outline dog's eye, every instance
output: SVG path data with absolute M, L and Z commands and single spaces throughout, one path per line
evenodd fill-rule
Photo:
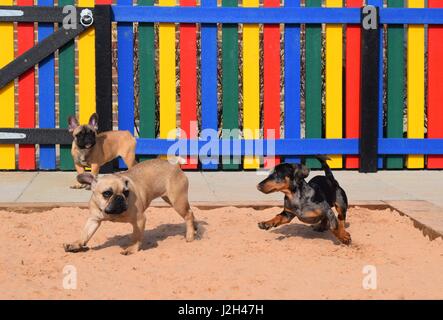
M 113 194 L 113 192 L 109 190 L 105 191 L 102 193 L 102 194 L 105 199 L 106 199 L 110 198 Z
M 125 190 L 124 189 L 123 194 L 127 199 L 129 195 L 129 190 Z

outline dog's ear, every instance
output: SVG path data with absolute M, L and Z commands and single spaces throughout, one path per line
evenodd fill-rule
M 93 113 L 90 118 L 89 121 L 89 125 L 95 129 L 96 130 L 98 130 L 98 117 L 97 113 Z
M 83 173 L 78 175 L 77 176 L 77 181 L 82 184 L 86 184 L 91 186 L 93 189 L 97 181 L 95 176 L 90 173 Z
M 79 123 L 76 117 L 71 115 L 71 116 L 68 117 L 68 126 L 69 132 L 73 132 L 79 125 Z
M 310 171 L 310 169 L 304 165 L 302 164 L 295 164 L 293 165 L 294 171 L 294 178 L 295 180 L 304 179 L 309 175 Z
M 300 165 L 298 170 L 297 173 L 298 174 L 300 178 L 304 179 L 304 178 L 308 177 L 309 173 L 310 173 L 310 169 L 306 166 L 302 164 L 303 165 Z

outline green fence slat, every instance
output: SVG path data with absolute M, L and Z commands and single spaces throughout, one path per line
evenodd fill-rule
M 238 129 L 239 123 L 239 93 L 238 70 L 238 24 L 223 24 L 222 29 L 222 103 L 223 129 Z M 238 5 L 237 0 L 222 0 L 222 7 L 237 7 Z M 233 158 L 230 163 L 223 164 L 223 169 L 228 170 L 239 170 L 239 164 L 232 163 Z M 227 138 L 227 135 L 224 131 L 223 138 Z
M 69 116 L 75 114 L 75 62 L 74 41 L 72 41 L 59 50 L 59 62 L 58 66 L 59 76 L 59 128 L 67 128 L 68 126 L 67 120 Z M 74 165 L 71 153 L 71 145 L 60 145 L 60 163 L 59 168 L 62 170 L 74 170 Z M 74 0 L 59 0 L 58 5 L 60 7 L 67 5 L 75 5 Z
M 404 39 L 404 29 L 403 25 L 388 25 L 387 42 L 387 73 L 388 77 L 387 82 L 387 138 L 403 138 L 403 123 L 404 101 L 405 79 L 405 65 L 404 60 L 405 56 Z M 387 156 L 386 164 L 388 169 L 399 169 L 403 168 L 403 156 Z M 404 1 L 402 0 L 388 0 L 388 7 L 404 7 Z
M 155 89 L 155 50 L 154 43 L 155 32 L 153 23 L 140 23 L 139 26 L 138 50 L 139 60 L 139 87 L 140 91 L 139 100 L 139 124 L 140 136 L 144 138 L 155 138 L 156 136 L 155 130 L 156 120 Z M 154 5 L 154 0 L 139 0 L 139 5 Z M 140 160 L 144 160 L 152 158 L 148 156 L 140 156 Z
M 321 75 L 322 69 L 321 49 L 322 43 L 321 24 L 310 24 L 306 26 L 306 39 L 305 43 L 306 47 L 305 54 L 305 65 L 306 71 L 305 86 L 306 90 L 305 99 L 305 117 L 305 138 L 322 138 L 322 80 Z M 311 168 L 321 168 L 321 165 L 317 159 L 307 159 L 306 164 Z M 321 7 L 321 0 L 306 0 L 306 7 Z

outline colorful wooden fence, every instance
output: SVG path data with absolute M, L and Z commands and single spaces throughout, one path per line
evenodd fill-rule
M 116 31 L 118 100 L 116 128 L 138 134 L 137 152 L 143 157 L 165 154 L 177 138 L 184 139 L 188 149 L 186 169 L 230 170 L 268 168 L 282 161 L 296 162 L 305 160 L 312 168 L 319 167 L 319 163 L 304 156 L 320 153 L 330 155 L 332 168 L 358 169 L 360 165 L 359 153 L 362 71 L 361 49 L 362 33 L 360 6 L 369 5 L 379 6 L 380 26 L 379 72 L 377 109 L 379 113 L 378 138 L 379 169 L 443 169 L 443 107 L 443 64 L 440 59 L 443 54 L 443 3 L 438 0 L 428 0 L 427 10 L 424 0 L 386 0 L 384 9 L 382 0 L 285 0 L 283 8 L 279 0 L 244 0 L 240 9 L 236 0 L 179 0 L 139 0 L 137 6 L 128 0 L 116 0 L 112 8 Z M 45 59 L 0 90 L 0 132 L 6 128 L 66 128 L 68 115 L 77 114 L 83 124 L 91 114 L 103 106 L 96 106 L 96 43 L 94 28 L 90 29 Z M 21 144 L 15 147 L 0 136 L 0 170 L 73 170 L 69 145 L 39 144 Z M 12 22 L 0 22 L 0 68 L 54 32 L 54 23 L 39 22 L 34 40 L 34 23 L 17 23 L 16 34 Z M 226 140 L 230 150 L 213 150 L 208 156 L 212 163 L 199 164 L 197 154 L 209 138 L 203 135 L 204 129 L 213 129 L 217 134 L 217 145 L 222 149 Z M 267 154 L 266 148 L 253 155 L 247 150 L 248 140 L 257 147 L 270 145 L 270 139 L 275 139 L 275 154 Z M 0 0 L 0 6 L 30 6 L 35 2 L 27 0 Z M 112 4 L 112 0 L 80 0 L 76 3 L 82 7 L 92 7 L 96 4 Z M 37 6 L 53 6 L 53 0 L 38 0 Z M 74 0 L 58 0 L 58 6 L 74 4 Z M 238 141 L 240 148 L 234 152 L 233 147 Z M 139 89 L 136 100 L 135 83 Z

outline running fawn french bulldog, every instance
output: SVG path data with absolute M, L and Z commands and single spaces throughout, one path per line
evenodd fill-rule
M 97 177 L 89 173 L 81 173 L 77 178 L 80 183 L 90 185 L 92 190 L 92 196 L 89 202 L 90 217 L 87 221 L 79 240 L 69 244 L 64 244 L 65 252 L 76 252 L 89 250 L 86 245 L 103 221 L 122 222 L 129 223 L 133 225 L 132 243 L 120 253 L 127 255 L 137 252 L 142 244 L 146 220 L 145 212 L 153 199 L 160 197 L 170 204 L 185 221 L 186 225 L 186 239 L 189 243 L 194 240 L 196 229 L 193 212 L 190 207 L 188 200 L 188 179 L 178 164 L 172 164 L 166 160 L 158 159 L 143 161 L 123 173 L 107 174 Z

